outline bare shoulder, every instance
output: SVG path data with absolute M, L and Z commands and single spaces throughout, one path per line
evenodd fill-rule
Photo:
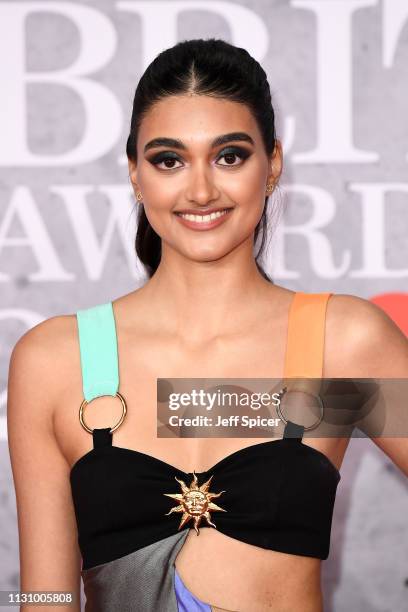
M 19 338 L 14 347 L 13 352 L 17 351 L 28 350 L 35 348 L 39 350 L 46 350 L 53 346 L 56 340 L 62 339 L 73 327 L 76 318 L 75 314 L 66 314 L 51 317 L 42 321 L 28 330 Z
M 408 339 L 401 330 L 385 311 L 369 300 L 350 294 L 333 294 L 328 302 L 326 323 L 327 327 L 327 340 L 332 363 L 336 358 L 336 367 L 339 371 L 332 376 L 362 377 L 408 377 Z
M 8 386 L 17 387 L 33 392 L 46 394 L 48 401 L 43 404 L 44 409 L 52 407 L 53 401 L 61 390 L 61 385 L 68 382 L 66 372 L 67 365 L 76 353 L 76 314 L 68 314 L 51 317 L 37 324 L 22 335 L 13 347 L 10 358 Z M 18 403 L 19 407 L 25 404 Z

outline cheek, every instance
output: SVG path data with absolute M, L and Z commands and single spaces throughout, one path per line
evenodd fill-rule
M 155 205 L 151 206 L 144 203 L 144 210 L 149 223 L 154 230 L 159 236 L 163 236 L 165 231 L 165 227 L 163 213 L 158 207 L 156 198 L 154 199 Z
M 262 214 L 263 210 L 263 206 L 256 205 L 258 203 L 253 203 L 252 205 L 244 210 L 240 211 L 240 215 L 237 219 L 236 230 L 237 234 L 241 239 L 249 235 L 254 232 L 256 227 L 260 221 Z
M 140 167 L 139 174 L 139 183 L 143 196 L 143 200 L 146 204 L 146 207 L 150 209 L 153 213 L 155 210 L 160 211 L 174 205 L 174 199 L 176 196 L 176 182 L 169 176 L 165 176 L 159 172 L 148 162 L 143 161 Z
M 157 180 L 156 183 L 147 182 L 147 187 L 143 190 L 142 188 L 143 198 L 143 204 L 146 216 L 149 222 L 155 230 L 163 227 L 168 224 L 169 217 L 171 221 L 172 210 L 175 206 L 177 199 L 176 195 L 173 195 L 169 186 L 164 185 Z
M 241 194 L 241 204 L 239 207 L 239 212 L 241 217 L 241 221 L 245 222 L 245 226 L 252 225 L 256 226 L 262 215 L 265 205 L 265 198 L 262 189 L 255 189 L 253 184 Z
M 145 187 L 140 188 L 143 194 L 143 199 L 146 204 L 146 207 L 150 209 L 154 213 L 155 211 L 160 212 L 171 209 L 174 205 L 176 201 L 176 194 L 169 181 L 161 181 L 157 180 L 147 182 Z
M 260 168 L 257 166 L 249 171 L 241 174 L 235 178 L 231 177 L 227 184 L 225 184 L 225 191 L 229 198 L 238 205 L 241 210 L 245 210 L 252 217 L 261 216 L 264 207 L 265 199 L 265 185 L 264 176 Z

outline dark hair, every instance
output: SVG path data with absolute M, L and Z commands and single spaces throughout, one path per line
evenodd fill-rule
M 137 162 L 137 134 L 144 116 L 155 103 L 168 96 L 192 93 L 226 99 L 247 105 L 257 121 L 268 157 L 272 155 L 276 143 L 275 118 L 267 76 L 260 64 L 243 48 L 236 47 L 218 38 L 185 40 L 157 55 L 147 68 L 138 83 L 134 97 L 130 131 L 127 141 L 126 152 L 129 159 Z M 144 265 L 149 277 L 153 276 L 159 265 L 161 257 L 161 239 L 151 226 L 148 220 L 143 206 L 139 206 L 138 224 L 135 245 L 137 256 Z M 267 195 L 262 216 L 255 229 L 254 236 L 254 245 L 261 232 L 261 243 L 255 259 L 258 269 L 264 278 L 273 283 L 258 261 L 264 251 L 267 225 Z

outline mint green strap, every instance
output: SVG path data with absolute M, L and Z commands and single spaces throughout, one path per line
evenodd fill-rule
M 114 315 L 112 303 L 108 302 L 90 308 L 77 311 L 77 318 L 84 398 L 89 402 L 94 398 L 105 395 L 115 396 L 119 386 L 117 339 Z

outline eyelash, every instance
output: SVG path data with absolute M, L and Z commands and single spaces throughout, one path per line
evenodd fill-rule
M 242 163 L 238 164 L 222 164 L 223 167 L 232 167 L 234 168 L 242 165 L 247 158 L 252 154 L 244 149 L 237 147 L 232 147 L 222 152 L 217 159 L 219 159 L 227 155 L 231 155 L 232 154 L 242 159 Z M 173 153 L 169 154 L 169 152 L 161 152 L 149 160 L 155 167 L 159 164 L 168 159 L 180 161 L 179 156 Z M 159 169 L 167 172 L 178 169 L 180 167 L 175 167 L 173 168 L 161 168 Z

